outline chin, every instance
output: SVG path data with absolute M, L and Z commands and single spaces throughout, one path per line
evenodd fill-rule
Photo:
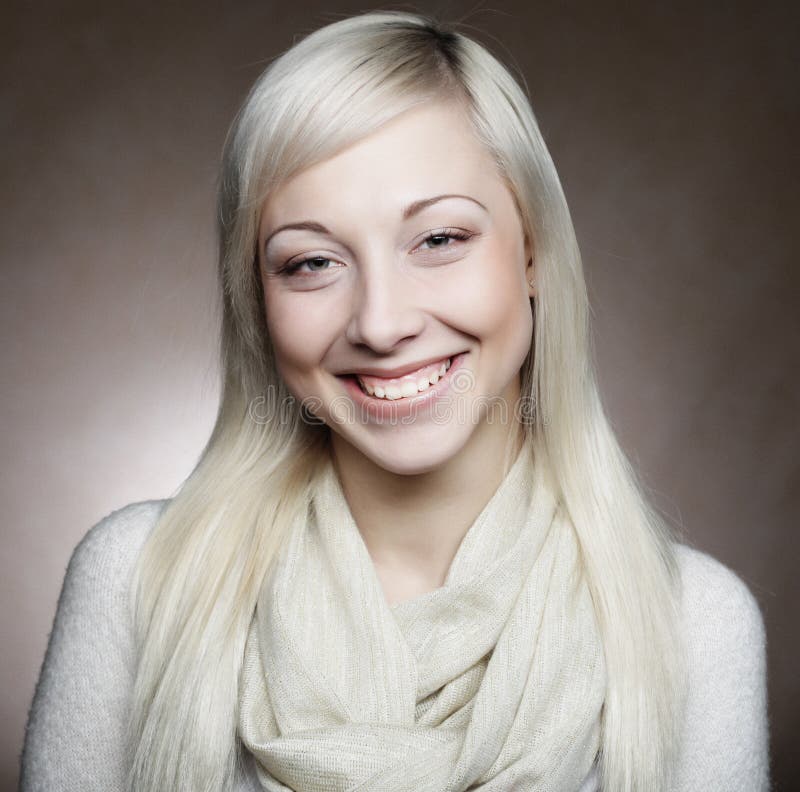
M 444 465 L 460 451 L 468 441 L 473 426 L 458 426 L 455 421 L 451 424 L 439 426 L 442 432 L 431 433 L 430 426 L 419 427 L 420 431 L 414 431 L 414 427 L 401 425 L 393 427 L 378 437 L 341 437 L 344 441 L 353 446 L 376 465 L 389 472 L 399 475 L 413 475 L 427 473 Z

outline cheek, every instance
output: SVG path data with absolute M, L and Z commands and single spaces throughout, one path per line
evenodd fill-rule
M 294 379 L 293 374 L 311 367 L 318 362 L 324 351 L 326 343 L 324 312 L 317 309 L 310 309 L 308 295 L 293 293 L 270 293 L 270 289 L 265 289 L 264 297 L 267 327 L 275 352 L 279 369 L 287 382 Z
M 464 273 L 456 289 L 452 291 L 453 299 L 457 302 L 461 315 L 467 319 L 474 335 L 489 341 L 494 337 L 507 343 L 512 341 L 512 337 L 530 337 L 532 326 L 530 305 L 523 275 L 523 265 L 518 259 L 517 249 L 510 250 L 507 246 L 496 246 L 485 251 L 485 255 Z

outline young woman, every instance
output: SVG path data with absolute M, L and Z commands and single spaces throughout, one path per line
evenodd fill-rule
M 508 71 L 476 41 L 416 14 L 375 11 L 334 23 L 306 37 L 268 67 L 244 102 L 225 147 L 219 193 L 223 390 L 216 426 L 197 466 L 173 499 L 130 504 L 90 530 L 71 559 L 30 717 L 22 763 L 22 790 L 262 790 L 492 790 L 641 792 L 768 789 L 764 628 L 759 610 L 745 583 L 717 561 L 678 542 L 646 499 L 604 416 L 592 367 L 587 299 L 578 248 L 563 191 L 525 95 Z

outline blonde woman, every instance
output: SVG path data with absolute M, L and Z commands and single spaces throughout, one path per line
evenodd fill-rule
M 764 625 L 746 584 L 716 560 L 679 542 L 646 499 L 604 416 L 592 365 L 587 298 L 576 239 L 557 174 L 524 93 L 505 67 L 473 39 L 418 14 L 376 11 L 336 22 L 309 35 L 268 66 L 237 115 L 224 150 L 218 209 L 224 386 L 216 426 L 196 467 L 173 499 L 129 504 L 91 529 L 72 556 L 29 720 L 22 762 L 22 790 L 237 792 L 244 790 L 459 792 L 470 789 L 564 792 L 757 791 L 768 789 Z

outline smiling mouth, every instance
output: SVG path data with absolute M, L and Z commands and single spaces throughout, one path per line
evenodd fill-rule
M 360 375 L 351 375 L 364 393 L 375 398 L 393 401 L 399 399 L 412 397 L 427 390 L 444 377 L 452 363 L 452 357 L 448 357 L 439 363 L 423 367 L 417 373 L 397 378 L 386 379 L 372 376 Z
M 437 385 L 446 379 L 454 362 L 462 357 L 460 353 L 423 366 L 412 372 L 394 377 L 382 377 L 357 373 L 338 375 L 342 379 L 351 382 L 351 386 L 374 401 L 410 401 L 415 397 L 432 390 L 438 390 Z

